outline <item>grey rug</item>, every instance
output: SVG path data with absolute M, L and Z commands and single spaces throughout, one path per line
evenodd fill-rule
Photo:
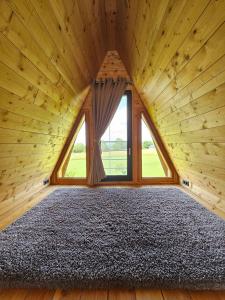
M 0 287 L 27 287 L 68 288 L 77 287 L 82 288 L 143 287 L 166 288 L 217 289 L 225 288 L 225 222 L 221 219 L 198 204 L 187 195 L 175 188 L 113 189 L 115 188 L 99 189 L 63 189 L 55 191 L 43 201 L 0 234 Z

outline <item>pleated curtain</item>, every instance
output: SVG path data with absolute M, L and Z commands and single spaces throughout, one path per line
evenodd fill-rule
M 111 78 L 108 78 L 99 82 L 94 82 L 92 86 L 92 108 L 94 139 L 94 143 L 91 157 L 90 170 L 89 169 L 88 184 L 92 185 L 96 184 L 106 177 L 101 156 L 101 147 L 100 142 L 101 138 L 111 121 L 116 111 L 122 97 L 126 89 L 127 83 L 127 79 L 123 78 L 119 78 L 115 80 Z

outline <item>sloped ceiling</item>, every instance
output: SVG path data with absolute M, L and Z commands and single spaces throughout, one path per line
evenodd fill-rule
M 108 47 L 107 30 L 111 30 L 111 23 L 107 24 L 107 13 L 103 1 L 76 0 L 58 1 L 39 0 L 35 1 L 23 0 L 0 0 L 0 7 L 0 201 L 0 217 L 5 212 L 6 204 L 10 209 L 10 203 L 17 203 L 26 196 L 33 193 L 43 187 L 43 180 L 50 175 L 63 145 L 82 103 L 88 92 L 88 86 L 95 76 L 102 62 Z
M 224 97 L 225 75 L 225 0 L 92 0 L 7 0 L 0 0 L 0 199 L 13 202 L 24 194 L 28 195 L 43 187 L 43 179 L 49 176 L 52 170 L 73 122 L 88 91 L 88 86 L 98 71 L 107 51 L 117 49 L 136 87 L 143 99 L 182 178 L 190 179 L 192 191 L 201 196 L 208 205 L 217 209 L 225 210 L 225 103 Z
M 204 199 L 204 203 L 214 209 L 219 210 L 225 215 L 225 83 L 225 1 L 211 1 L 207 0 L 195 1 L 174 0 L 144 1 L 123 1 L 117 0 L 117 48 L 123 61 L 146 105 L 174 162 L 181 177 L 190 180 L 190 189 Z

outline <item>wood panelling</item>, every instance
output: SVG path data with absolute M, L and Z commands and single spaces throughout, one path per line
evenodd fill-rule
M 127 78 L 127 80 L 130 80 L 130 76 L 129 76 L 125 67 L 117 51 L 113 50 L 114 51 L 107 51 L 107 53 L 105 57 L 97 74 L 96 78 L 97 80 L 111 77 L 112 78 L 116 79 L 119 77 Z
M 117 34 L 116 29 L 116 25 L 117 7 L 116 0 L 105 0 L 105 12 L 106 20 L 105 25 L 107 33 L 106 39 L 107 45 L 108 50 L 115 50 L 116 48 L 116 36 Z
M 121 1 L 117 0 L 117 47 L 130 75 L 134 82 L 160 134 L 181 177 L 190 180 L 190 190 L 201 197 L 206 206 L 225 215 L 225 154 L 224 150 L 225 140 L 225 100 L 224 96 L 225 86 L 225 0 L 208 0 L 196 1 L 178 0 L 146 1 Z
M 101 25 L 106 23 L 106 12 L 103 0 L 89 1 L 59 0 L 55 1 L 1 0 L 0 5 L 0 204 L 5 208 L 25 204 L 22 200 L 43 188 L 43 180 L 49 177 L 57 160 L 73 123 L 88 92 L 91 81 L 95 78 L 106 52 L 107 45 L 106 38 L 106 27 Z
M 190 180 L 189 192 L 194 193 L 196 200 L 225 218 L 225 0 L 94 0 L 0 0 L 0 220 L 0 230 L 11 223 L 47 195 L 54 187 L 43 188 L 43 180 L 50 176 L 81 107 L 88 94 L 92 80 L 96 78 L 126 76 L 134 81 L 133 93 L 136 103 L 142 99 L 181 178 Z M 80 299 L 224 299 L 224 292 L 171 291 L 167 290 L 92 291 L 0 290 L 0 299 Z M 134 155 L 134 183 L 139 183 L 137 151 Z M 117 49 L 126 67 L 126 71 L 116 51 L 112 51 Z M 138 132 L 132 146 L 138 146 Z M 111 50 L 106 57 L 107 50 Z
M 134 92 L 142 98 L 181 177 L 190 180 L 190 190 L 202 197 L 206 206 L 225 213 L 225 104 L 224 96 L 225 88 L 225 0 L 153 0 L 141 1 L 99 0 L 95 1 L 83 0 L 52 1 L 46 0 L 35 1 L 27 0 L 0 0 L 0 200 L 8 203 L 43 187 L 43 179 L 50 176 L 74 121 L 87 94 L 91 83 L 102 64 L 98 78 L 124 76 L 131 77 L 135 85 Z M 114 50 L 103 60 L 107 51 L 117 49 L 126 67 L 127 71 L 122 67 Z

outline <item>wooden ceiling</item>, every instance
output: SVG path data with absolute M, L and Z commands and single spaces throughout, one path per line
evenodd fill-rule
M 50 175 L 74 120 L 88 91 L 91 81 L 95 77 L 108 49 L 118 51 L 138 91 L 142 97 L 181 176 L 190 180 L 192 190 L 203 198 L 206 204 L 221 211 L 225 210 L 225 104 L 224 96 L 225 74 L 225 0 L 53 0 L 0 0 L 0 200 L 7 200 L 8 205 L 24 194 L 28 195 L 43 187 L 43 179 Z
M 43 179 L 49 177 L 74 120 L 88 91 L 88 86 L 95 77 L 104 58 L 108 47 L 106 29 L 111 30 L 111 23 L 107 24 L 107 14 L 105 8 L 104 1 L 71 1 L 58 1 L 0 0 L 0 7 L 0 200 L 8 200 L 8 205 L 17 198 L 21 198 L 24 194 L 28 195 L 43 187 Z M 1 214 L 1 205 L 5 207 L 3 201 L 0 205 L 0 216 Z
M 176 0 L 138 1 L 134 0 L 124 1 L 117 0 L 117 47 L 121 57 L 126 65 L 127 69 L 144 101 L 176 166 L 181 178 L 190 179 L 190 189 L 202 198 L 205 204 L 225 215 L 225 92 L 225 0 L 215 0 Z

